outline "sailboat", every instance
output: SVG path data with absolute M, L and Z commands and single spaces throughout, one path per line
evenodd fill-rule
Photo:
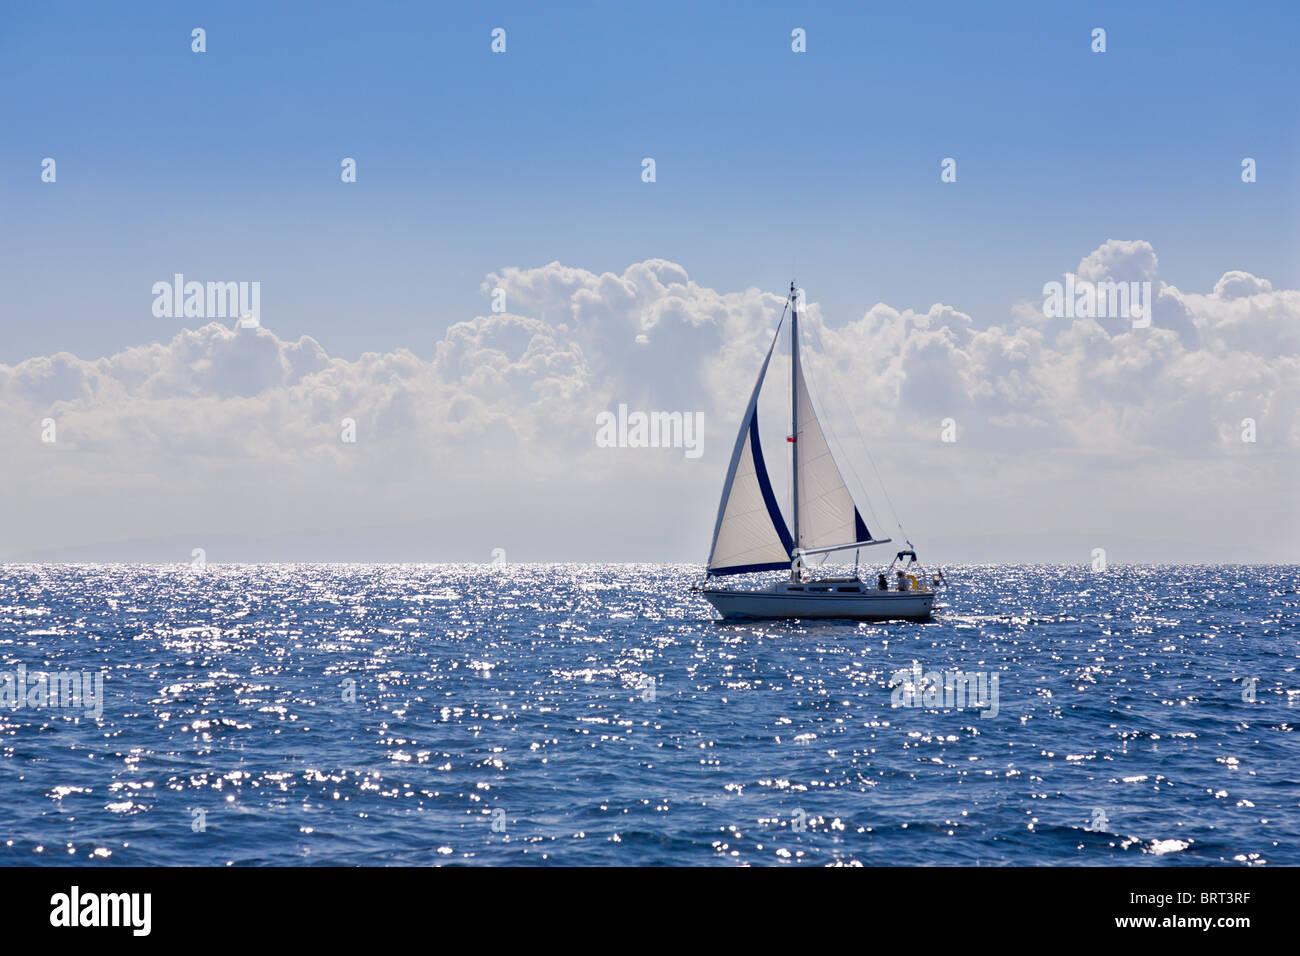
M 915 574 L 917 557 L 910 543 L 873 582 L 860 577 L 856 559 L 852 576 L 814 578 L 806 559 L 892 543 L 890 538 L 874 539 L 844 481 L 813 406 L 799 352 L 798 299 L 793 281 L 786 305 L 790 315 L 791 367 L 791 433 L 787 439 L 792 460 L 791 527 L 787 526 L 770 484 L 760 439 L 756 406 L 782 328 L 780 320 L 743 416 L 723 486 L 707 566 L 706 582 L 698 590 L 725 619 L 813 618 L 851 620 L 927 619 L 931 613 L 936 592 Z M 717 578 L 788 569 L 791 577 L 765 587 L 748 589 L 722 587 Z M 942 579 L 941 572 L 931 581 L 936 587 Z M 890 586 L 891 570 L 897 583 Z

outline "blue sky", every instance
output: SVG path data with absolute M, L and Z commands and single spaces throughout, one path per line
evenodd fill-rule
M 336 356 L 405 347 L 426 355 L 447 325 L 488 310 L 479 285 L 487 271 L 556 261 L 600 272 L 659 255 L 684 265 L 695 280 L 718 289 L 782 289 L 792 268 L 834 325 L 858 317 L 877 301 L 921 309 L 942 300 L 989 324 L 1108 238 L 1149 240 L 1160 257 L 1160 279 L 1184 289 L 1206 290 L 1225 269 L 1243 268 L 1288 288 L 1297 286 L 1297 27 L 1293 6 L 1213 4 L 850 4 L 452 5 L 80 4 L 7 5 L 0 15 L 0 207 L 5 211 L 0 266 L 8 301 L 0 363 L 66 349 L 86 358 L 171 335 L 177 323 L 151 315 L 151 283 L 183 270 L 188 278 L 260 280 L 265 323 L 283 337 L 311 334 Z M 359 182 L 340 183 L 339 161 L 356 157 Z M 939 183 L 939 161 L 957 158 L 958 182 Z M 1240 182 L 1241 157 L 1257 159 L 1259 182 Z M 507 29 L 507 54 L 489 52 L 491 28 Z M 57 159 L 58 183 L 40 183 L 40 160 Z M 190 52 L 192 27 L 206 28 L 208 52 Z M 658 182 L 640 182 L 642 157 L 656 158 Z M 1090 52 L 1090 30 L 1107 29 L 1107 53 Z M 807 30 L 808 53 L 790 52 L 792 28 Z
M 944 560 L 1090 560 L 1094 547 L 1111 548 L 1111 560 L 1293 560 L 1300 535 L 1300 183 L 1295 5 L 1190 3 L 814 4 L 7 4 L 0 12 L 0 284 L 6 297 L 0 340 L 1 557 L 180 560 L 204 546 L 211 560 L 485 560 L 499 546 L 514 560 L 703 560 L 737 420 L 793 272 L 811 302 L 805 329 L 820 330 L 836 391 L 818 395 L 833 434 L 855 415 L 914 541 Z M 1043 315 L 1043 286 L 1070 271 L 1153 284 L 1151 326 Z M 260 282 L 262 328 L 153 315 L 154 284 L 181 272 L 192 282 Z M 705 415 L 704 454 L 594 444 L 595 416 L 621 405 Z M 505 314 L 494 314 L 484 284 L 508 291 Z M 356 159 L 358 182 L 340 182 L 343 158 Z M 1257 161 L 1257 183 L 1241 182 L 1242 158 Z M 507 52 L 490 52 L 495 27 L 507 30 Z M 957 160 L 957 182 L 940 182 L 945 157 Z M 57 182 L 40 181 L 44 157 L 57 161 Z M 206 53 L 191 52 L 193 28 L 206 29 Z M 793 29 L 806 30 L 807 53 L 791 52 Z M 642 182 L 642 158 L 655 159 L 657 182 Z M 1106 53 L 1091 51 L 1093 28 L 1106 30 Z M 780 445 L 781 410 L 764 417 Z M 1208 516 L 1226 542 L 1186 516 Z

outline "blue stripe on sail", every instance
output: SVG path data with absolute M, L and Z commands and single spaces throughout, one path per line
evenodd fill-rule
M 867 541 L 871 540 L 871 536 L 860 513 L 855 506 L 855 541 Z
M 714 576 L 751 573 L 767 571 L 787 571 L 790 567 L 790 562 L 780 562 L 776 563 L 764 563 L 709 569 L 707 573 Z
M 760 442 L 756 407 L 750 419 L 749 438 L 752 458 L 759 487 L 771 521 L 781 543 L 788 554 L 793 548 L 793 542 L 775 497 L 765 465 Z M 709 569 L 708 573 L 712 575 L 742 574 L 769 571 L 785 570 L 789 568 L 789 562 L 769 562 Z
M 766 469 L 759 437 L 759 429 L 757 417 L 757 408 L 755 408 L 750 422 L 750 447 L 757 478 L 764 501 L 775 530 L 786 553 L 790 554 L 794 547 L 791 535 L 787 527 L 772 489 L 769 477 Z

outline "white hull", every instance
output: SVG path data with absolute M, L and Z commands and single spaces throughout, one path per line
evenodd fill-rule
M 802 585 L 781 583 L 762 590 L 736 590 L 704 588 L 702 593 L 725 619 L 779 619 L 810 618 L 852 620 L 923 620 L 930 616 L 935 595 L 933 591 L 883 591 L 835 583 L 810 582 Z

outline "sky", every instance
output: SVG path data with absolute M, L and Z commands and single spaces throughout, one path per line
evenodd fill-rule
M 1086 562 L 1099 546 L 1115 561 L 1296 561 L 1299 525 L 1300 195 L 1295 11 L 1286 4 L 1201 4 L 525 4 L 46 4 L 0 10 L 0 279 L 8 299 L 0 328 L 0 559 L 184 560 L 199 546 L 214 560 L 490 560 L 666 560 L 703 561 L 736 424 L 792 277 L 806 291 L 827 419 L 859 474 L 872 478 L 868 449 L 917 549 L 939 560 Z M 1150 329 L 1102 319 L 1043 317 L 1043 286 L 1068 274 L 1151 282 L 1156 300 Z M 619 405 L 704 414 L 704 453 L 596 446 L 594 416 Z M 155 282 L 185 279 L 260 283 L 260 329 L 238 328 L 229 317 L 155 315 Z M 780 462 L 782 370 L 760 414 Z M 889 511 L 874 478 L 857 489 L 878 512 Z M 341 181 L 343 159 L 356 160 L 356 182 Z M 954 419 L 957 441 L 940 440 L 943 419 Z

